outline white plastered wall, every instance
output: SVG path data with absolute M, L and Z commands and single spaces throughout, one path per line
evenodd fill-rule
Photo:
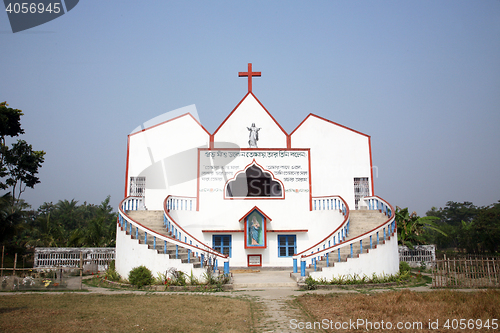
M 253 94 L 248 94 L 240 103 L 230 116 L 217 131 L 214 135 L 214 148 L 225 147 L 224 142 L 230 142 L 235 144 L 241 148 L 249 148 L 249 132 L 247 128 L 251 127 L 253 122 L 260 129 L 258 133 L 259 137 L 257 144 L 259 148 L 286 148 L 287 144 L 287 136 L 269 114 L 256 99 Z
M 225 201 L 220 211 L 171 211 L 170 215 L 190 234 L 208 246 L 212 246 L 212 235 L 232 234 L 232 255 L 230 261 L 231 267 L 247 266 L 247 254 L 262 254 L 262 263 L 264 267 L 292 266 L 293 262 L 291 257 L 278 257 L 278 250 L 277 235 L 296 235 L 297 245 L 297 252 L 302 252 L 308 247 L 322 240 L 339 226 L 345 218 L 342 214 L 334 210 L 310 211 L 305 207 L 301 209 L 295 209 L 294 205 L 289 205 L 284 201 L 279 202 L 261 201 L 256 206 L 273 220 L 267 223 L 267 230 L 282 230 L 281 232 L 267 232 L 267 249 L 245 249 L 243 232 L 234 233 L 228 232 L 224 233 L 202 232 L 202 230 L 244 230 L 244 222 L 240 221 L 241 217 L 253 208 L 256 203 L 248 200 L 240 200 L 238 201 Z M 308 232 L 283 232 L 283 230 L 306 230 Z
M 397 234 L 396 231 L 393 236 L 389 239 L 385 241 L 385 244 L 380 245 L 366 253 L 362 254 L 357 258 L 348 258 L 346 262 L 335 262 L 333 267 L 323 267 L 323 271 L 311 272 L 309 275 L 316 280 L 324 280 L 331 281 L 333 277 L 338 278 L 352 278 L 356 275 L 360 277 L 365 276 L 370 277 L 374 274 L 380 277 L 386 275 L 390 275 L 397 274 L 399 270 L 399 260 Z
M 202 268 L 194 268 L 192 263 L 182 263 L 180 259 L 170 259 L 168 254 L 161 254 L 154 250 L 148 248 L 148 245 L 139 243 L 137 239 L 131 239 L 130 235 L 126 235 L 125 231 L 122 231 L 117 223 L 116 251 L 115 266 L 117 271 L 123 278 L 127 278 L 130 271 L 134 268 L 142 265 L 148 268 L 152 273 L 154 277 L 158 276 L 158 273 L 166 274 L 167 269 L 173 267 L 180 271 L 182 271 L 190 277 L 191 272 L 197 278 L 201 280 L 203 279 L 203 273 L 206 271 Z
M 341 195 L 352 210 L 354 208 L 354 186 L 353 182 L 355 177 L 368 177 L 371 185 L 370 143 L 369 137 L 320 118 L 311 114 L 291 136 L 291 148 L 311 148 L 312 196 Z M 370 185 L 370 196 L 372 190 Z
M 198 148 L 202 147 L 206 148 L 209 144 L 210 135 L 188 114 L 178 118 L 144 130 L 129 136 L 128 157 L 127 194 L 130 189 L 130 177 L 146 176 L 145 206 L 151 210 L 160 210 L 164 199 L 169 194 L 188 196 L 196 196 Z

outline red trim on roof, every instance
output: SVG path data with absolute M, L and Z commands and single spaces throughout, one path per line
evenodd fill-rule
M 244 230 L 202 230 L 202 233 L 240 233 L 244 232 Z
M 371 195 L 373 196 L 375 195 L 374 190 L 374 186 L 373 169 L 372 156 L 371 141 L 371 137 L 368 137 L 369 152 L 370 158 L 370 168 L 371 186 L 371 191 L 372 191 Z
M 128 183 L 129 163 L 129 161 L 130 151 L 129 153 L 130 145 L 130 135 L 128 135 L 127 138 L 127 152 L 126 161 L 125 184 L 124 198 L 125 198 L 129 195 L 127 195 Z
M 314 114 L 311 113 L 294 129 L 290 134 L 291 137 L 297 129 L 302 126 L 302 125 L 309 117 L 313 116 L 317 118 L 335 125 L 351 131 L 364 136 L 369 137 L 371 137 L 370 136 L 364 133 L 357 131 L 353 129 L 340 124 L 334 122 L 322 117 L 318 116 Z
M 224 120 L 221 124 L 215 131 L 213 134 L 215 136 L 225 123 L 231 116 L 239 107 L 246 98 L 250 95 L 252 95 L 259 104 L 267 113 L 276 124 L 286 136 L 288 142 L 289 135 L 276 120 L 255 95 L 250 91 L 249 91 L 237 105 L 231 112 Z
M 309 162 L 308 160 L 309 176 L 309 198 L 310 210 L 311 212 L 313 207 L 312 200 L 312 178 L 311 161 L 311 152 L 310 150 L 308 156 Z
M 141 130 L 137 132 L 128 135 L 130 136 L 143 132 L 164 124 L 188 115 L 210 136 L 211 135 L 195 117 L 194 119 L 194 116 L 188 112 L 189 113 L 186 113 L 176 117 L 157 124 Z
M 266 230 L 266 232 L 271 233 L 303 233 L 308 232 L 308 229 L 294 229 L 292 230 Z M 242 233 L 245 231 L 243 230 L 202 230 L 202 233 Z
M 196 211 L 199 211 L 200 201 L 200 161 L 200 148 L 198 148 L 197 165 L 197 184 L 196 207 Z
M 295 233 L 300 232 L 298 233 L 303 232 L 308 232 L 308 229 L 299 229 L 295 230 L 267 230 L 267 232 L 276 233 L 281 232 L 279 233 L 283 232 L 287 232 L 285 233 L 291 232 Z
M 258 210 L 264 217 L 270 221 L 272 221 L 273 220 L 269 217 L 261 210 L 256 206 L 253 207 L 253 208 L 248 211 L 245 215 L 238 220 L 238 221 L 242 221 L 243 220 L 250 214 L 255 210 Z

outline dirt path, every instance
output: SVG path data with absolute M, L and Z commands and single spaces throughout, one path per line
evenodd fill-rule
M 255 321 L 255 332 L 274 332 L 278 333 L 291 332 L 298 332 L 291 328 L 301 322 L 312 321 L 294 300 L 298 296 L 305 292 L 285 287 L 273 288 L 257 290 L 232 291 L 232 295 L 246 296 L 251 298 L 259 305 L 258 312 L 258 320 Z M 323 331 L 309 330 L 307 332 L 321 332 Z
M 271 332 L 275 333 L 290 332 L 297 332 L 297 329 L 292 329 L 293 325 L 302 322 L 312 321 L 307 314 L 301 309 L 298 303 L 294 302 L 295 298 L 307 292 L 298 290 L 296 281 L 290 277 L 289 271 L 248 271 L 233 274 L 233 282 L 234 290 L 230 294 L 251 297 L 259 306 L 259 320 L 255 322 L 255 328 L 256 332 Z M 318 290 L 313 293 L 327 293 L 331 291 Z M 309 330 L 307 332 L 323 332 L 321 331 Z

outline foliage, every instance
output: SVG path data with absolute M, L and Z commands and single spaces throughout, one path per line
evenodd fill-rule
M 62 246 L 75 247 L 105 247 L 114 246 L 116 230 L 116 213 L 113 213 L 112 208 L 109 204 L 110 198 L 109 196 L 99 205 L 85 204 L 79 205 L 77 200 L 60 200 L 57 204 L 49 203 L 42 204 L 37 211 L 30 211 L 30 215 L 24 218 L 22 230 L 18 231 L 16 235 L 13 239 L 17 244 L 28 247 L 34 247 L 38 246 L 49 247 L 58 247 Z
M 21 194 L 25 191 L 26 187 L 32 188 L 41 181 L 37 178 L 38 170 L 44 161 L 45 151 L 34 151 L 32 146 L 23 140 L 17 140 L 17 142 L 13 143 L 11 148 L 7 147 L 6 137 L 13 138 L 25 133 L 21 126 L 20 119 L 23 114 L 21 110 L 10 108 L 6 102 L 0 103 L 0 189 L 6 189 L 11 187 L 11 198 L 15 204 L 20 198 Z
M 20 205 L 13 205 L 11 195 L 9 192 L 0 197 L 0 242 L 4 242 L 6 240 L 11 239 L 20 231 L 24 215 Z
M 7 178 L 5 182 L 6 185 L 11 187 L 12 198 L 17 202 L 20 198 L 21 194 L 25 191 L 27 187 L 32 188 L 38 183 L 40 183 L 38 176 L 37 178 L 38 170 L 44 161 L 45 151 L 35 151 L 32 146 L 23 140 L 19 140 L 15 143 L 13 143 L 11 149 L 5 149 L 4 154 L 4 164 L 8 172 Z
M 401 261 L 399 264 L 399 272 L 402 274 L 410 271 L 411 269 L 410 265 L 408 265 L 410 264 L 404 261 Z
M 21 128 L 20 119 L 23 114 L 21 110 L 6 107 L 9 105 L 5 102 L 1 102 L 0 105 L 0 179 L 1 179 L 8 175 L 7 169 L 5 165 L 5 157 L 9 149 L 6 144 L 6 137 L 16 137 L 20 135 L 20 134 L 24 134 L 24 130 Z M 0 189 L 6 189 L 8 186 L 2 181 L 0 184 Z
M 200 284 L 199 280 L 195 277 L 192 270 L 191 271 L 189 278 L 189 284 L 192 285 L 198 285 Z
M 115 266 L 115 262 L 114 260 L 110 262 L 108 268 L 105 272 L 105 278 L 108 280 L 116 282 L 120 281 L 121 277 L 116 270 Z
M 390 275 L 378 275 L 374 273 L 371 277 L 366 275 L 360 275 L 356 274 L 350 275 L 345 275 L 334 277 L 330 281 L 322 279 L 323 280 L 316 280 L 309 276 L 305 279 L 306 288 L 309 290 L 315 290 L 318 285 L 354 285 L 373 284 L 392 283 L 396 283 L 400 284 L 406 281 L 410 278 L 411 274 L 410 270 L 401 270 L 401 264 L 400 266 L 400 272 L 396 274 Z
M 157 285 L 163 285 L 167 284 L 167 282 L 171 279 L 167 278 L 168 273 L 167 272 L 165 273 L 158 272 L 157 275 L 158 276 L 154 278 L 154 284 Z
M 132 269 L 129 273 L 129 275 L 128 280 L 130 284 L 135 285 L 139 288 L 143 287 L 141 286 L 149 285 L 153 284 L 154 280 L 153 276 L 150 270 L 146 267 L 142 265 Z
M 442 237 L 442 235 L 431 232 L 429 235 L 429 241 L 434 243 L 440 248 L 453 248 L 465 253 L 490 254 L 494 254 L 500 252 L 500 202 L 484 207 L 478 207 L 469 202 L 463 202 L 463 203 L 448 201 L 446 207 L 438 209 L 434 207 L 426 214 L 432 216 L 439 218 L 437 225 L 450 237 Z
M 309 290 L 315 290 L 320 283 L 314 279 L 310 276 L 309 276 L 305 279 L 306 289 Z
M 171 285 L 184 286 L 188 285 L 187 284 L 186 280 L 186 276 L 184 273 L 184 272 L 178 270 L 174 267 L 173 267 L 168 270 L 168 275 L 172 276 L 171 277 Z
M 217 277 L 213 271 L 214 270 L 208 269 L 204 272 L 203 276 L 205 280 L 206 284 L 211 285 L 215 285 L 217 282 Z
M 116 216 L 109 204 L 109 196 L 98 206 L 86 204 L 78 206 L 76 200 L 62 200 L 55 205 L 51 203 L 43 203 L 37 211 L 31 209 L 20 197 L 27 188 L 32 188 L 39 183 L 38 172 L 44 162 L 45 152 L 34 150 L 32 146 L 25 141 L 19 139 L 9 147 L 7 141 L 24 134 L 21 124 L 22 111 L 14 108 L 9 108 L 7 102 L 1 102 L 0 107 L 0 189 L 9 189 L 8 193 L 4 194 L 0 197 L 0 242 L 6 245 L 15 245 L 29 248 L 37 246 L 93 246 L 97 247 L 114 246 L 115 238 Z
M 438 210 L 436 207 L 432 207 L 430 211 L 427 212 L 426 216 L 435 216 L 439 218 L 441 223 L 445 223 L 454 226 L 460 226 L 463 220 L 464 221 L 469 224 L 477 215 L 482 208 L 474 206 L 472 202 L 468 202 L 466 201 L 461 203 L 459 202 L 448 201 L 445 207 Z
M 414 212 L 410 214 L 407 208 L 401 209 L 400 207 L 396 207 L 395 218 L 397 224 L 398 234 L 398 243 L 401 245 L 407 246 L 411 249 L 415 245 L 425 244 L 425 240 L 424 235 L 427 230 L 431 230 L 446 235 L 433 221 L 440 220 L 436 217 L 428 216 L 424 217 L 420 217 Z

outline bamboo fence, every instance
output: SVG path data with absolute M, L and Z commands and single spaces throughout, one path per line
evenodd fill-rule
M 500 287 L 500 260 L 497 258 L 467 258 L 462 259 L 452 259 L 436 260 L 432 273 L 432 286 L 435 288 L 496 288 Z

